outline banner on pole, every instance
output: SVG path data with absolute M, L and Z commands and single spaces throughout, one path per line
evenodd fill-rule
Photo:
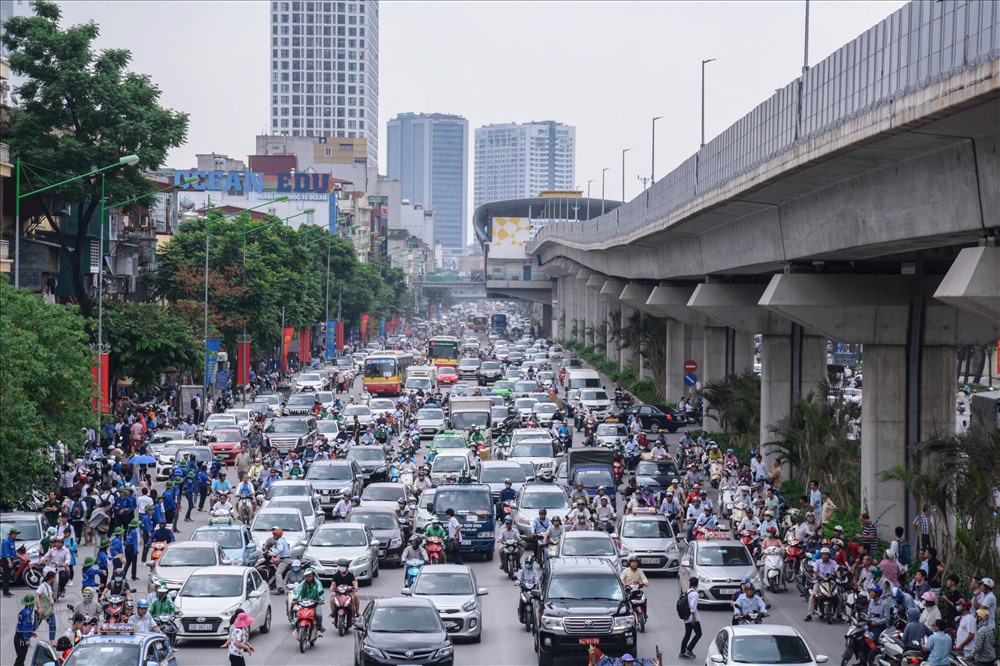
M 326 360 L 329 361 L 333 359 L 335 351 L 338 349 L 337 344 L 337 340 L 338 322 L 335 320 L 327 320 L 326 325 Z
M 245 341 L 237 343 L 237 385 L 244 386 L 250 384 L 250 341 Z
M 337 347 L 336 347 L 338 351 L 343 350 L 345 343 L 345 323 L 342 321 L 338 321 L 337 324 Z
M 362 314 L 361 319 L 361 341 L 364 342 L 367 338 L 366 334 L 369 318 L 369 314 Z
M 98 395 L 101 395 L 101 413 L 109 413 L 110 411 L 108 390 L 109 386 L 109 369 L 108 354 L 96 354 L 95 363 L 92 369 L 92 374 L 94 382 L 95 395 L 92 399 L 92 409 L 96 412 L 98 408 Z
M 300 364 L 304 366 L 310 362 L 309 329 L 301 329 L 299 332 L 299 357 Z
M 206 389 L 211 386 L 217 367 L 218 356 L 221 349 L 221 339 L 208 339 L 205 343 L 206 348 L 205 361 L 205 370 L 204 385 Z
M 288 327 L 283 329 L 281 355 L 281 370 L 282 374 L 287 374 L 287 359 L 288 353 L 294 333 L 294 328 Z

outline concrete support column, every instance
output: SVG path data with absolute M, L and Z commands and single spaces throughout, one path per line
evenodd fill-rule
M 606 334 L 607 329 L 608 307 L 608 297 L 602 293 L 596 293 L 596 307 L 595 320 L 593 325 L 594 333 L 594 343 L 597 352 L 607 355 Z M 605 333 L 605 338 L 602 340 L 599 335 L 602 329 Z
M 667 319 L 666 328 L 665 373 L 665 399 L 670 402 L 675 402 L 689 393 L 693 393 L 695 389 L 684 384 L 684 364 L 686 360 L 694 358 L 704 347 L 704 340 L 696 340 L 698 329 L 687 325 L 675 319 Z
M 553 318 L 553 305 L 546 303 L 542 303 L 541 306 L 542 311 L 541 322 L 541 326 L 547 337 L 552 338 L 557 327 Z
M 634 365 L 635 361 L 633 348 L 619 347 L 619 370 L 630 364 Z M 621 322 L 626 322 L 632 315 L 635 309 L 622 303 L 620 307 Z
M 866 510 L 872 518 L 880 523 L 880 537 L 891 538 L 893 527 L 903 523 L 906 490 L 899 484 L 881 483 L 878 479 L 878 473 L 904 462 L 906 450 L 906 392 L 900 389 L 900 380 L 906 376 L 907 361 L 905 347 L 898 345 L 885 345 L 865 344 L 864 349 L 864 399 L 862 403 L 861 474 L 862 510 Z

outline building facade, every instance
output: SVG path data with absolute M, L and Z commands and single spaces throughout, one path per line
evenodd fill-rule
M 400 181 L 402 197 L 413 204 L 434 210 L 436 240 L 449 249 L 460 249 L 466 245 L 468 213 L 467 197 L 468 187 L 468 121 L 461 116 L 446 114 L 401 113 L 387 123 L 387 172 L 389 177 Z M 433 247 L 435 238 L 420 238 Z
M 367 139 L 368 158 L 373 167 L 378 161 L 379 0 L 357 0 L 353 2 L 336 2 L 296 0 L 271 1 L 271 133 L 293 136 L 333 136 Z
M 476 208 L 488 202 L 534 197 L 545 191 L 567 191 L 575 189 L 575 127 L 552 121 L 524 123 L 493 124 L 476 128 L 474 143 L 474 203 Z

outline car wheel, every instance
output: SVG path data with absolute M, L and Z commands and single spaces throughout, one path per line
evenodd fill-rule
M 260 629 L 260 634 L 266 634 L 270 632 L 271 618 L 271 611 L 270 606 L 266 612 L 264 625 Z
M 482 640 L 482 636 L 481 632 L 475 636 L 471 638 L 470 642 L 474 644 L 480 644 Z
M 495 552 L 491 549 L 486 555 L 486 561 L 491 562 L 494 560 Z
M 546 654 L 539 652 L 538 657 L 538 666 L 553 666 L 554 662 L 554 656 Z
M 372 575 L 372 578 L 378 578 L 379 576 L 380 570 L 378 561 L 376 558 L 375 562 Z

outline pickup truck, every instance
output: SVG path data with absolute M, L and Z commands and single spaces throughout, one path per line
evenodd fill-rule
M 606 491 L 612 506 L 616 507 L 616 498 L 613 462 L 613 451 L 602 447 L 570 448 L 566 453 L 567 465 L 567 480 L 569 488 L 575 488 L 578 482 L 582 482 L 588 496 L 592 498 L 597 495 L 599 487 L 604 487 Z

